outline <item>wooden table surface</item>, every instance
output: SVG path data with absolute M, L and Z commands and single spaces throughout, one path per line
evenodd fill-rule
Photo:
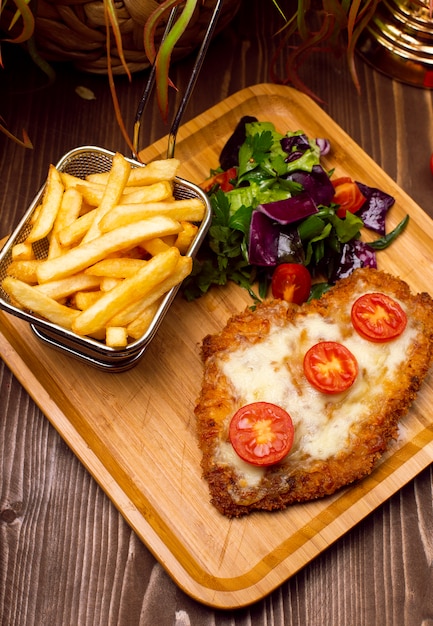
M 178 588 L 124 520 L 5 365 L 0 365 L 0 624 L 7 626 L 53 625 L 186 626 L 237 625 L 368 626 L 433 624 L 433 475 L 431 466 L 273 593 L 261 601 L 239 610 L 222 611 L 201 605 Z M 115 121 L 106 77 L 79 73 L 69 66 L 57 66 L 57 78 L 53 85 L 40 89 L 43 79 L 22 54 L 4 50 L 6 69 L 0 75 L 0 114 L 15 133 L 25 126 L 35 146 L 32 151 L 23 149 L 0 134 L 0 239 L 16 224 L 44 180 L 49 162 L 56 162 L 68 150 L 87 143 L 129 153 Z M 355 92 L 343 60 L 311 58 L 302 74 L 321 101 L 325 111 L 433 218 L 433 178 L 428 167 L 433 147 L 433 93 L 398 83 L 357 61 L 362 93 Z M 273 48 L 272 37 L 279 23 L 277 12 L 262 0 L 246 0 L 234 22 L 213 41 L 183 121 L 187 121 L 243 87 L 270 81 L 269 66 Z M 137 105 L 147 74 L 135 74 L 131 84 L 123 76 L 115 80 L 125 121 L 131 129 Z M 143 121 L 142 145 L 148 145 L 167 133 L 153 101 Z M 191 66 L 191 58 L 178 63 L 171 74 L 181 93 Z M 79 84 L 93 90 L 96 100 L 84 100 L 74 92 Z

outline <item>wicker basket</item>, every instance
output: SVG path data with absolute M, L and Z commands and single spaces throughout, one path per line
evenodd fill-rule
M 38 52 L 49 61 L 70 61 L 80 70 L 92 73 L 107 73 L 106 38 L 106 30 L 103 0 L 38 0 L 35 30 L 35 39 Z M 119 0 L 115 5 L 122 37 L 125 59 L 131 72 L 146 69 L 149 65 L 143 46 L 143 28 L 148 17 L 162 0 Z M 201 43 L 215 4 L 214 0 L 206 0 L 199 3 L 187 30 L 177 45 L 172 58 L 176 60 L 189 54 Z M 216 31 L 221 31 L 235 15 L 241 0 L 226 0 L 223 5 Z M 113 36 L 111 54 L 113 73 L 118 74 L 124 73 L 124 69 L 120 63 Z M 163 25 L 157 35 L 162 35 Z

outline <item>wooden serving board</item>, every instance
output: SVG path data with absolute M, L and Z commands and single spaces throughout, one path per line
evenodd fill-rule
M 98 371 L 39 343 L 26 323 L 1 312 L 0 354 L 38 405 L 150 550 L 184 591 L 203 603 L 220 608 L 240 607 L 257 601 L 286 580 L 398 490 L 433 460 L 433 376 L 428 377 L 409 414 L 402 420 L 399 440 L 392 446 L 371 476 L 333 496 L 316 502 L 293 506 L 279 513 L 257 513 L 241 519 L 229 520 L 219 514 L 209 503 L 207 484 L 202 479 L 193 412 L 201 381 L 200 343 L 206 334 L 219 331 L 230 315 L 251 304 L 248 294 L 239 288 L 232 286 L 213 291 L 197 302 L 187 304 L 179 295 L 140 363 L 130 371 L 114 374 Z M 180 128 L 175 154 L 182 160 L 181 176 L 199 183 L 218 162 L 219 151 L 241 117 L 248 114 L 274 123 L 280 131 L 303 129 L 310 137 L 329 137 L 333 147 L 325 165 L 370 185 L 380 187 L 397 198 L 386 223 L 391 230 L 408 212 L 412 218 L 406 231 L 387 251 L 379 253 L 378 266 L 405 279 L 415 291 L 428 290 L 433 259 L 433 222 L 312 100 L 290 88 L 264 84 L 241 91 Z M 143 152 L 146 161 L 165 154 L 167 142 L 164 138 Z

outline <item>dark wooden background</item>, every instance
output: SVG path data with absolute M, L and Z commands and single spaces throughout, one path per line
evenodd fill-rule
M 0 624 L 7 626 L 112 626 L 210 626 L 217 625 L 238 626 L 386 626 L 425 626 L 433 624 L 433 479 L 431 466 L 271 595 L 249 607 L 225 612 L 200 605 L 181 591 L 143 545 L 4 364 L 0 365 Z M 69 66 L 56 66 L 57 78 L 53 85 L 43 88 L 44 78 L 17 49 L 3 50 L 6 69 L 0 73 L 0 114 L 15 133 L 25 126 L 34 144 L 33 151 L 22 149 L 0 133 L 0 238 L 12 229 L 43 182 L 49 162 L 56 162 L 66 151 L 82 144 L 92 144 L 129 153 L 116 124 L 106 77 L 79 73 Z M 433 150 L 433 92 L 400 84 L 357 61 L 362 90 L 359 96 L 350 79 L 343 59 L 313 56 L 303 70 L 304 79 L 321 100 L 324 110 L 433 218 L 433 180 L 428 161 Z M 245 0 L 234 22 L 213 41 L 184 120 L 190 119 L 243 87 L 270 81 L 269 68 L 279 18 L 270 1 Z M 130 130 L 147 73 L 135 74 L 131 84 L 123 76 L 116 80 L 123 115 Z M 153 101 L 143 122 L 142 146 L 151 143 L 167 133 Z M 193 61 L 186 59 L 175 66 L 172 75 L 181 93 Z M 79 98 L 74 91 L 79 84 L 92 90 L 97 98 L 90 101 Z

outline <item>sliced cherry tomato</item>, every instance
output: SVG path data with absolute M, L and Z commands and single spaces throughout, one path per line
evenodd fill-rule
M 363 195 L 358 186 L 350 177 L 341 177 L 332 181 L 335 191 L 335 193 L 332 202 L 338 205 L 337 216 L 343 219 L 346 215 L 346 212 L 356 213 L 362 206 L 366 200 L 365 196 Z
M 352 307 L 351 314 L 352 323 L 356 331 L 364 338 L 373 342 L 386 342 L 394 339 L 400 335 L 405 329 L 407 322 L 407 317 L 400 304 L 390 297 L 382 293 L 369 293 L 362 296 L 356 300 Z
M 305 375 L 310 384 L 323 393 L 332 394 L 343 392 L 352 386 L 358 374 L 358 365 L 355 356 L 343 345 L 337 342 L 328 341 L 324 341 L 312 346 L 307 352 L 304 358 L 303 366 Z
M 268 466 L 278 462 L 287 455 L 293 445 L 294 429 L 291 417 L 286 411 L 277 405 L 266 402 L 256 402 L 241 407 L 234 415 L 229 426 L 229 437 L 235 451 L 244 461 L 257 466 Z
M 211 177 L 207 179 L 200 185 L 204 192 L 209 192 L 215 185 L 219 185 L 220 189 L 224 192 L 231 191 L 234 187 L 231 181 L 235 179 L 237 175 L 237 171 L 235 167 L 233 167 L 226 171 L 218 173 Z
M 310 294 L 312 281 L 309 271 L 304 265 L 293 263 L 284 263 L 277 266 L 273 274 L 271 286 L 273 297 L 298 304 L 301 304 L 307 300 Z

